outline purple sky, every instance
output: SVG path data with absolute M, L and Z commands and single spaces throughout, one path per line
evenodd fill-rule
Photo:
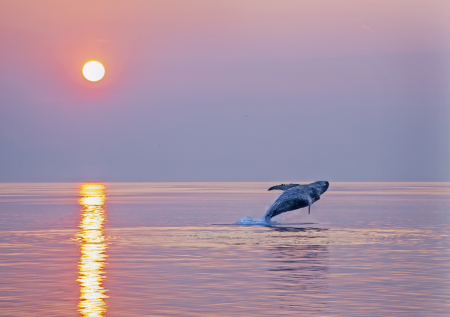
M 450 181 L 450 3 L 446 0 L 367 0 L 298 0 L 130 1 L 16 1 L 1 1 L 0 14 L 0 182 L 31 181 L 426 181 Z M 106 66 L 106 77 L 93 84 L 82 77 L 81 69 L 88 60 L 98 60 Z

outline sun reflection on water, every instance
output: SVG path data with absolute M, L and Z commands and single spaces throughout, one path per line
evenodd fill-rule
M 79 239 L 81 243 L 80 249 L 81 255 L 79 265 L 79 275 L 78 280 L 80 284 L 80 295 L 79 310 L 82 316 L 103 316 L 106 311 L 105 294 L 105 290 L 101 282 L 105 278 L 103 269 L 105 265 L 106 251 L 107 246 L 103 232 L 103 225 L 105 218 L 105 211 L 103 207 L 106 197 L 104 193 L 105 185 L 92 183 L 86 183 L 81 186 L 80 193 L 80 203 L 82 206 L 82 218 L 80 224 Z

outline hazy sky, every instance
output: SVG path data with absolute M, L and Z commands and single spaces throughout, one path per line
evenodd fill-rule
M 2 1 L 0 6 L 0 182 L 29 181 L 340 181 L 450 181 L 450 2 L 446 0 L 281 0 L 79 1 Z M 106 66 L 106 77 L 99 82 L 91 84 L 82 77 L 81 68 L 88 60 L 98 60 Z

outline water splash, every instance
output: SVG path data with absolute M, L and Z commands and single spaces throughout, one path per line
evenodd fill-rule
M 269 226 L 276 225 L 279 224 L 275 221 L 268 220 L 264 218 L 263 218 L 259 220 L 254 220 L 250 217 L 248 216 L 239 220 L 236 224 L 246 226 L 255 226 L 253 225 L 260 226 Z

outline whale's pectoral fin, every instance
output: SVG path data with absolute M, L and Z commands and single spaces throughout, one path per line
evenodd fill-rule
M 269 188 L 268 191 L 275 190 L 280 190 L 284 191 L 290 188 L 295 187 L 300 185 L 298 184 L 294 184 L 290 183 L 292 184 L 286 184 L 276 185 Z

